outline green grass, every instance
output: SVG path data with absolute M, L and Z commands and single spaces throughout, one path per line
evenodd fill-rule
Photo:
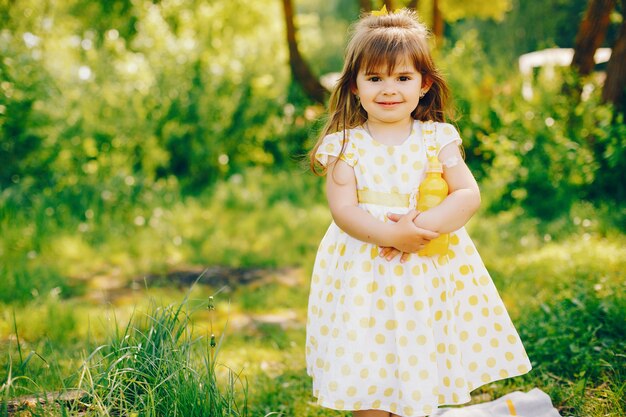
M 182 197 L 176 184 L 167 184 L 132 192 L 125 190 L 113 193 L 104 186 L 102 190 L 89 190 L 82 196 L 66 201 L 51 195 L 32 196 L 27 205 L 18 197 L 0 199 L 0 228 L 3 232 L 0 242 L 0 302 L 29 301 L 52 292 L 68 297 L 84 294 L 88 278 L 99 275 L 127 280 L 148 273 L 163 274 L 174 268 L 195 265 L 222 265 L 235 267 L 307 265 L 317 246 L 320 226 L 328 222 L 330 218 L 320 191 L 323 183 L 304 171 L 286 171 L 266 172 L 253 168 L 244 174 L 238 174 L 196 197 Z
M 169 410 L 207 409 L 209 402 L 193 402 L 197 397 L 208 398 L 209 387 L 199 382 L 213 381 L 223 404 L 238 404 L 240 414 L 319 417 L 331 414 L 315 405 L 304 367 L 305 322 L 310 269 L 315 251 L 330 218 L 324 202 L 319 181 L 301 173 L 251 171 L 221 184 L 203 196 L 179 198 L 174 190 L 154 192 L 150 201 L 135 200 L 113 212 L 95 210 L 84 229 L 85 220 L 68 212 L 57 218 L 35 216 L 5 204 L 0 210 L 2 228 L 0 300 L 0 396 L 4 401 L 22 394 L 41 393 L 80 387 L 88 392 L 93 415 L 112 415 L 114 410 L 149 415 Z M 518 209 L 494 214 L 482 213 L 470 222 L 469 229 L 521 335 L 534 367 L 530 374 L 479 388 L 475 401 L 498 397 L 510 391 L 539 387 L 548 393 L 563 415 L 599 417 L 626 415 L 626 324 L 626 278 L 626 237 L 622 234 L 623 208 L 593 207 L 582 202 L 548 223 L 526 216 Z M 235 281 L 227 287 L 165 285 L 168 271 L 207 265 L 280 268 L 243 286 Z M 103 299 L 93 295 L 108 292 L 95 284 L 101 280 L 127 282 L 149 274 L 162 275 L 159 285 L 121 286 Z M 223 338 L 218 361 L 211 357 L 210 333 Z M 218 292 L 215 312 L 206 310 L 208 295 Z M 145 216 L 142 226 L 134 223 L 138 215 Z M 94 202 L 87 199 L 80 211 Z M 234 370 L 231 380 L 226 367 Z M 46 199 L 38 208 L 52 203 Z M 39 416 L 51 411 L 41 408 Z M 0 416 L 7 412 L 0 404 Z
M 64 372 L 57 367 L 50 372 L 54 378 L 37 375 L 30 363 L 34 355 L 49 367 L 57 361 L 60 355 L 47 359 L 33 351 L 23 358 L 21 340 L 17 340 L 16 348 L 19 358 L 7 364 L 7 373 L 0 391 L 3 402 L 0 408 L 2 415 L 7 415 L 9 399 L 20 393 L 31 391 L 35 395 L 43 395 L 49 390 L 77 389 L 81 391 L 80 401 L 61 409 L 53 403 L 46 403 L 34 409 L 23 408 L 34 415 L 52 415 L 56 412 L 62 413 L 81 412 L 91 416 L 112 416 L 116 415 L 139 416 L 208 416 L 239 417 L 248 416 L 247 395 L 248 386 L 245 377 L 220 363 L 218 359 L 224 336 L 216 336 L 205 328 L 199 332 L 190 319 L 201 307 L 213 315 L 214 305 L 212 296 L 203 304 L 191 303 L 186 295 L 182 302 L 163 306 L 153 302 L 146 311 L 135 311 L 126 324 L 114 322 L 104 343 L 92 349 L 88 355 L 84 354 L 76 370 L 64 378 L 60 378 Z M 46 387 L 39 384 L 38 379 L 45 380 Z
M 190 321 L 191 311 L 187 311 L 186 299 L 180 304 L 163 307 L 155 306 L 146 314 L 112 337 L 109 343 L 96 350 L 86 359 L 77 386 L 86 390 L 90 395 L 92 404 L 98 408 L 98 414 L 127 415 L 134 413 L 138 415 L 219 416 L 230 416 L 237 417 L 247 415 L 246 396 L 241 406 L 236 400 L 237 387 L 246 392 L 247 387 L 235 372 L 229 371 L 225 389 L 217 383 L 217 356 L 223 339 L 216 340 L 214 335 L 205 335 L 200 339 L 194 333 Z M 200 353 L 194 349 L 201 340 Z

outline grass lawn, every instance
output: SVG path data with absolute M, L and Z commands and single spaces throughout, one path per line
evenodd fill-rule
M 86 415 L 110 415 L 122 409 L 129 415 L 158 415 L 158 410 L 176 408 L 181 415 L 192 415 L 186 409 L 209 410 L 220 416 L 253 416 L 278 415 L 300 417 L 349 414 L 324 410 L 314 405 L 304 363 L 305 322 L 310 270 L 317 245 L 330 219 L 318 184 L 303 174 L 288 174 L 279 179 L 252 173 L 216 187 L 209 196 L 184 200 L 161 200 L 107 214 L 94 209 L 86 219 L 33 219 L 32 214 L 4 211 L 0 220 L 4 232 L 0 254 L 2 279 L 0 317 L 0 415 L 8 415 L 8 400 L 21 395 L 79 388 L 88 391 Z M 515 211 L 477 215 L 468 227 L 520 333 L 535 369 L 528 375 L 487 385 L 475 391 L 474 401 L 485 401 L 512 391 L 538 387 L 547 392 L 563 416 L 626 416 L 626 294 L 626 237 L 607 220 L 608 215 L 582 203 L 555 221 L 543 223 Z M 229 267 L 215 273 L 216 280 L 192 286 L 181 276 L 198 275 L 206 264 Z M 27 409 L 21 415 L 64 415 L 60 407 Z M 193 404 L 195 397 L 214 398 L 213 403 Z M 294 186 L 287 191 L 280 184 L 288 179 Z M 209 296 L 213 296 L 214 309 L 209 309 Z M 192 271 L 185 275 L 170 273 L 183 270 Z M 166 396 L 172 403 L 155 401 Z M 152 354 L 141 355 L 152 345 Z M 15 302 L 7 294 L 19 295 Z

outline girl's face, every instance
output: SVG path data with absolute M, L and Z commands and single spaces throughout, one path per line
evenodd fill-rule
M 411 114 L 418 105 L 421 92 L 428 90 L 429 86 L 424 84 L 421 73 L 417 71 L 413 65 L 405 60 L 396 64 L 391 74 L 386 67 L 378 69 L 371 73 L 366 73 L 365 68 L 359 71 L 356 81 L 356 88 L 353 92 L 359 96 L 361 104 L 367 113 L 369 123 L 400 124 L 407 123 L 411 118 Z

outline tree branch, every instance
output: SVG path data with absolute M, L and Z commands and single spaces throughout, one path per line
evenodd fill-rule
M 418 7 L 418 0 L 410 0 L 407 4 L 407 8 L 417 11 Z
M 607 66 L 607 75 L 602 93 L 602 97 L 603 101 L 613 103 L 616 108 L 622 112 L 626 111 L 626 19 L 626 0 L 621 0 L 623 18 L 618 37 L 612 49 L 612 54 Z
M 443 16 L 439 7 L 439 0 L 433 0 L 433 25 L 432 29 L 436 44 L 440 46 L 443 42 L 444 34 L 444 21 Z
M 359 8 L 362 12 L 367 13 L 372 11 L 372 4 L 371 0 L 359 0 Z
M 296 29 L 294 23 L 294 13 L 292 0 L 283 0 L 283 6 L 287 40 L 289 52 L 289 62 L 293 78 L 302 88 L 309 98 L 317 102 L 323 104 L 326 98 L 326 91 L 312 72 L 302 56 L 298 48 L 296 36 Z
M 610 22 L 610 13 L 615 5 L 615 0 L 589 0 L 589 4 L 585 16 L 581 22 L 575 42 L 575 50 L 571 65 L 578 70 L 581 75 L 589 75 L 595 66 L 594 56 L 596 49 L 600 47 L 605 38 L 608 26 Z

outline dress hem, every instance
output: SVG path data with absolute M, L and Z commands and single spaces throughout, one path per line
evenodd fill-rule
M 527 371 L 521 373 L 516 368 L 514 373 L 505 377 L 489 375 L 494 378 L 486 382 L 480 381 L 479 385 L 474 386 L 474 381 L 467 381 L 472 383 L 473 388 L 467 392 L 465 396 L 457 402 L 449 402 L 437 403 L 436 405 L 430 404 L 425 404 L 421 407 L 433 406 L 431 414 L 416 414 L 409 416 L 405 416 L 402 414 L 397 414 L 406 417 L 427 417 L 433 413 L 441 406 L 453 406 L 466 404 L 471 401 L 471 393 L 479 388 L 488 384 L 502 380 L 516 377 L 524 375 L 528 373 L 532 370 L 532 366 L 529 362 Z M 366 404 L 357 409 L 350 408 L 346 407 L 340 408 L 323 400 L 320 401 L 318 397 L 314 394 L 312 395 L 317 399 L 316 403 L 321 406 L 330 409 L 340 411 L 358 411 L 369 410 L 371 409 L 384 411 L 396 414 L 401 412 L 401 410 L 391 411 L 390 403 L 388 404 L 380 404 L 377 408 L 373 408 L 373 402 Z M 513 370 L 503 369 L 508 372 Z

